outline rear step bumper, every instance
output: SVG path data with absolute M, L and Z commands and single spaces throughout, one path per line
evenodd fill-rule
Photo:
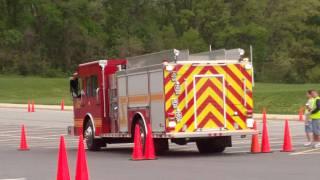
M 166 133 L 166 136 L 168 136 L 168 138 L 193 138 L 208 137 L 225 136 L 238 136 L 249 135 L 258 134 L 259 132 L 259 131 L 251 129 L 247 129 L 249 130 L 237 130 L 219 131 L 208 131 L 194 132 L 190 132 L 172 133 Z
M 257 134 L 260 132 L 259 131 L 251 129 L 246 129 L 248 130 L 228 130 L 222 131 L 224 130 L 209 131 L 189 132 L 170 133 L 166 133 L 162 132 L 162 133 L 157 132 L 153 132 L 153 137 L 156 138 L 195 138 L 208 137 L 227 136 L 240 136 Z M 100 134 L 100 137 L 111 138 L 131 138 L 131 134 L 129 133 L 106 133 L 104 134 Z M 74 126 L 68 126 L 67 129 L 68 135 L 77 135 Z

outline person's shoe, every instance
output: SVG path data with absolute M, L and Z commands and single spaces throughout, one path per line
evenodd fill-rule
M 313 145 L 312 144 L 312 142 L 310 141 L 306 143 L 305 142 L 304 147 L 306 147 Z
M 314 146 L 314 148 L 320 148 L 320 143 L 315 143 Z

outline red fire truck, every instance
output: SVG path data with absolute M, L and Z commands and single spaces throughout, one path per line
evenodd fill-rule
M 244 52 L 242 49 L 218 50 L 195 54 L 189 54 L 189 50 L 180 50 L 173 49 L 156 53 L 123 59 L 117 59 L 99 60 L 79 65 L 70 82 L 70 89 L 73 97 L 74 111 L 74 126 L 68 128 L 69 134 L 84 135 L 88 149 L 97 150 L 111 143 L 128 143 L 133 141 L 135 124 L 139 125 L 141 132 L 140 136 L 144 148 L 146 133 L 153 133 L 156 152 L 160 153 L 168 150 L 168 141 L 181 145 L 185 145 L 189 142 L 195 142 L 200 153 L 213 153 L 222 152 L 228 147 L 232 146 L 231 137 L 248 135 L 258 133 L 252 128 L 253 124 L 252 114 L 253 104 L 252 96 L 253 78 L 253 67 L 249 59 L 243 57 Z M 147 123 L 152 127 L 152 132 L 147 132 Z

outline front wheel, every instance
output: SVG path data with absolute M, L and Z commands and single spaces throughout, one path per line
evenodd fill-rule
M 92 123 L 90 121 L 87 123 L 86 124 L 84 132 L 84 136 L 87 147 L 90 151 L 96 151 L 100 150 L 100 148 L 104 145 L 104 141 L 103 143 L 102 139 L 98 139 L 94 138 L 94 131 Z
M 146 136 L 146 129 L 142 120 L 143 119 L 139 119 L 136 123 L 134 127 L 137 125 L 139 126 L 140 132 L 139 136 L 142 148 L 142 152 L 144 153 L 145 152 Z M 135 137 L 135 133 L 137 132 L 134 132 L 133 135 L 134 139 Z M 135 131 L 135 128 L 134 129 Z

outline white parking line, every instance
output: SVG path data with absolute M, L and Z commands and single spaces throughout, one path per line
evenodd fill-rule
M 57 149 L 60 147 L 54 146 L 41 146 L 37 148 L 50 149 Z M 70 149 L 78 148 L 78 146 L 68 146 L 65 148 Z M 87 150 L 86 147 L 85 150 Z
M 27 136 L 27 139 L 42 139 L 55 140 L 59 138 L 55 137 L 57 138 L 45 137 L 31 136 L 30 136 Z M 0 135 L 0 137 L 9 137 L 16 138 L 20 138 L 20 136 L 14 135 Z
M 297 155 L 312 154 L 316 154 L 320 153 L 319 151 L 320 149 L 309 149 L 307 150 L 302 151 L 293 153 L 289 154 L 291 155 Z

